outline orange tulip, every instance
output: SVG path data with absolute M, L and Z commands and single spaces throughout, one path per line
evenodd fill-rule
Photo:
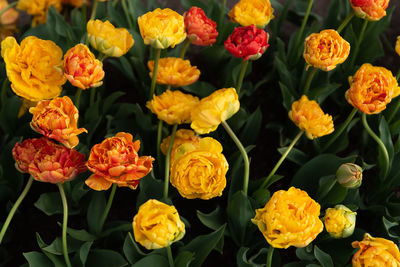
M 72 180 L 76 177 L 78 173 L 86 171 L 86 168 L 84 160 L 85 156 L 73 149 L 67 148 L 61 145 L 58 145 L 45 138 L 38 139 L 27 139 L 20 144 L 16 143 L 13 150 L 13 155 L 16 161 L 16 165 L 17 169 L 23 172 L 27 172 L 31 174 L 35 180 L 43 182 L 57 183 L 61 183 Z
M 103 70 L 103 66 L 102 62 L 96 59 L 94 55 L 85 44 L 78 44 L 77 45 L 67 51 L 67 52 L 64 56 L 63 66 L 64 68 L 64 75 L 71 83 L 73 85 L 82 89 L 87 89 L 91 87 L 97 87 L 103 84 L 102 80 L 105 74 Z
M 68 148 L 72 148 L 79 144 L 79 140 L 77 136 L 83 132 L 87 132 L 86 128 L 77 128 L 77 122 L 79 117 L 77 108 L 74 105 L 69 97 L 65 96 L 64 97 L 51 100 L 45 100 L 39 101 L 36 107 L 29 108 L 29 112 L 34 115 L 30 124 L 33 130 L 47 137 L 51 138 L 60 142 Z
M 138 151 L 140 148 L 140 140 L 133 142 L 132 134 L 120 132 L 113 137 L 107 138 L 103 142 L 92 147 L 87 164 L 88 169 L 94 173 L 84 182 L 91 188 L 98 191 L 109 189 L 114 182 L 119 186 L 126 186 L 132 189 L 136 189 L 139 183 L 139 179 L 147 175 L 152 169 L 152 162 L 155 160 L 150 156 L 139 156 Z

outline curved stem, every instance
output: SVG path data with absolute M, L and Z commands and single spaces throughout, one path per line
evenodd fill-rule
M 171 248 L 169 245 L 167 248 L 166 246 L 168 257 L 169 265 L 170 267 L 174 267 L 174 262 L 172 253 Z
M 219 29 L 221 29 L 225 13 L 226 4 L 226 0 L 222 0 L 221 8 L 218 24 Z
M 333 143 L 343 132 L 347 127 L 352 120 L 354 116 L 357 112 L 358 110 L 355 108 L 353 108 L 353 109 L 345 121 L 338 130 L 335 131 L 335 133 L 329 140 L 322 149 L 322 153 L 323 152 L 330 147 Z
M 152 99 L 155 91 L 156 81 L 157 74 L 158 70 L 158 66 L 160 57 L 161 49 L 155 49 L 154 62 L 154 66 L 152 78 L 151 83 L 150 94 L 149 99 Z
M 309 0 L 309 1 L 305 16 L 304 17 L 299 31 L 295 45 L 295 51 L 297 51 L 299 45 L 303 35 L 304 30 L 308 20 L 308 18 L 310 14 L 314 0 Z
M 81 10 L 82 18 L 82 32 L 84 33 L 86 32 L 86 28 L 87 20 L 86 22 L 87 14 L 87 6 L 86 1 L 83 1 Z
M 249 178 L 249 165 L 250 165 L 247 153 L 245 149 L 242 144 L 233 131 L 229 126 L 226 121 L 222 121 L 222 124 L 228 134 L 235 143 L 239 150 L 243 158 L 244 164 L 243 184 L 243 192 L 247 197 Z
M 317 70 L 317 68 L 311 67 L 311 69 L 308 75 L 305 86 L 304 90 L 304 94 L 307 95 L 308 92 L 313 78 Z
M 126 0 L 123 0 L 121 1 L 124 13 L 129 26 L 129 29 L 133 29 L 133 23 L 131 19 L 131 17 L 128 11 L 127 5 L 126 4 Z
M 238 80 L 236 87 L 237 93 L 239 94 L 240 92 L 244 77 L 244 75 L 245 75 L 248 64 L 248 60 L 243 60 L 245 61 L 242 61 L 241 65 L 241 69 Z
M 170 171 L 170 160 L 171 152 L 178 124 L 175 124 L 173 127 L 169 143 L 165 161 L 165 174 L 164 189 L 164 193 L 163 195 L 164 199 L 167 199 L 168 197 L 169 179 Z
M 300 138 L 303 135 L 304 131 L 300 131 L 292 141 L 288 148 L 287 149 L 276 164 L 269 174 L 260 187 L 261 189 L 265 187 L 276 172 L 284 160 L 290 152 L 294 146 Z
M 180 58 L 182 58 L 183 59 L 187 50 L 191 43 L 191 40 L 188 38 L 186 38 L 182 47 L 182 49 L 180 53 Z
M 96 16 L 96 13 L 98 4 L 98 0 L 94 0 L 92 8 L 92 12 L 91 15 L 90 20 L 94 20 Z
M 274 250 L 274 249 L 271 245 L 268 250 L 267 259 L 266 267 L 271 267 L 272 265 L 271 266 L 272 262 L 272 258 Z
M 352 57 L 350 65 L 351 69 L 352 69 L 355 63 L 356 58 L 362 41 L 363 39 L 364 34 L 368 24 L 368 20 L 364 20 L 360 34 L 358 39 L 357 40 L 356 44 Z
M 163 121 L 161 120 L 159 120 L 157 132 L 157 158 L 158 162 L 161 162 L 161 154 L 160 147 L 162 136 Z
M 389 169 L 389 157 L 388 152 L 385 146 L 381 140 L 372 130 L 369 126 L 366 118 L 366 114 L 364 112 L 362 115 L 362 122 L 364 127 L 372 138 L 376 141 L 379 147 L 383 153 L 384 159 L 385 160 L 383 180 L 385 179 L 388 173 Z
M 352 19 L 354 16 L 355 14 L 352 10 L 349 15 L 345 18 L 341 24 L 337 29 L 337 32 L 340 33 Z
M 9 4 L 4 8 L 0 11 L 0 17 L 8 10 L 13 7 L 17 5 L 19 1 L 15 1 L 15 2 Z
M 68 266 L 66 267 L 72 267 L 69 257 L 68 253 L 67 242 L 67 238 L 66 236 L 67 232 L 68 212 L 68 206 L 63 186 L 61 183 L 57 183 L 58 189 L 59 187 L 60 195 L 62 200 L 63 206 L 63 216 L 62 235 L 62 241 L 63 253 L 66 265 Z
M 109 196 L 108 201 L 105 208 L 102 216 L 100 222 L 99 232 L 101 232 L 107 217 L 111 207 L 115 194 L 117 188 L 117 184 L 115 182 L 112 186 L 112 188 Z
M 80 98 L 82 92 L 82 89 L 80 88 L 78 88 L 76 92 L 75 99 L 75 105 L 79 110 Z
M 33 177 L 31 175 L 21 194 L 16 201 L 13 206 L 8 215 L 4 224 L 1 229 L 0 234 L 0 245 L 1 243 L 3 238 L 14 215 L 16 211 L 28 192 L 31 186 L 33 181 Z

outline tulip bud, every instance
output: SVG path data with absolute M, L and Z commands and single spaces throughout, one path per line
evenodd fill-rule
M 353 234 L 355 226 L 356 220 L 356 212 L 351 211 L 350 209 L 343 205 L 337 205 L 333 208 L 328 208 L 324 218 L 324 222 L 325 228 L 330 235 L 335 238 L 345 238 Z
M 351 189 L 357 188 L 361 185 L 362 181 L 362 171 L 363 171 L 361 167 L 355 164 L 351 163 L 346 163 L 341 165 L 338 169 L 336 173 L 336 177 L 339 184 L 344 187 L 347 188 L 353 188 Z

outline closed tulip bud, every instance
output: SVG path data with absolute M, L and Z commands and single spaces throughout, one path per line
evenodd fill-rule
M 348 237 L 353 234 L 355 228 L 356 218 L 357 213 L 352 211 L 344 205 L 337 205 L 333 208 L 328 208 L 325 215 L 324 220 L 324 224 L 327 231 L 332 237 L 337 238 L 344 238 Z
M 339 184 L 346 188 L 357 188 L 361 185 L 362 181 L 362 171 L 363 171 L 361 167 L 355 164 L 351 163 L 346 163 L 341 165 L 338 169 L 336 173 L 336 177 Z

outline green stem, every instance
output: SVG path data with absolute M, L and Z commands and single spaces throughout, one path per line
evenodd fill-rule
M 299 31 L 295 45 L 295 51 L 297 51 L 299 44 L 300 46 L 300 42 L 302 39 L 303 33 L 308 20 L 308 18 L 310 14 L 314 0 L 309 0 L 309 1 L 305 16 L 304 17 Z
M 155 49 L 154 62 L 154 66 L 152 78 L 151 83 L 150 94 L 149 99 L 151 100 L 153 97 L 156 85 L 156 79 L 158 70 L 158 66 L 160 57 L 161 49 Z
M 9 83 L 8 79 L 6 76 L 5 78 L 2 85 L 1 90 L 1 101 L 2 107 L 4 107 L 6 103 L 7 87 Z
M 396 80 L 399 81 L 400 77 L 400 68 L 399 71 L 398 71 L 396 76 Z
M 317 70 L 317 68 L 311 67 L 311 69 L 308 75 L 305 86 L 304 91 L 304 95 L 308 95 L 307 94 L 311 85 L 312 80 Z
M 269 174 L 260 187 L 261 189 L 265 187 L 276 172 L 284 160 L 290 152 L 294 146 L 300 138 L 303 135 L 304 131 L 300 131 L 292 141 L 288 148 L 287 149 L 276 164 Z
M 243 158 L 244 164 L 243 186 L 243 191 L 246 196 L 248 192 L 249 174 L 249 165 L 250 165 L 247 153 L 245 149 L 242 144 L 233 131 L 229 126 L 226 121 L 222 121 L 222 124 L 228 134 L 235 143 L 239 150 Z
M 124 13 L 129 26 L 129 29 L 133 29 L 134 27 L 133 28 L 133 23 L 131 19 L 131 17 L 128 11 L 127 5 L 126 4 L 126 0 L 123 0 L 121 1 Z
M 218 24 L 219 29 L 221 29 L 223 22 L 224 16 L 225 16 L 226 0 L 222 0 L 221 8 L 220 13 Z
M 322 149 L 321 153 L 322 152 L 323 152 L 330 147 L 333 143 L 343 132 L 347 127 L 352 120 L 354 116 L 357 112 L 358 110 L 355 108 L 353 108 L 353 109 L 345 121 L 341 126 L 340 128 L 335 131 L 335 133 L 329 140 Z
M 68 266 L 66 267 L 72 267 L 69 257 L 68 253 L 67 242 L 67 235 L 66 237 L 67 232 L 68 212 L 68 206 L 63 186 L 61 183 L 57 183 L 58 189 L 59 187 L 60 195 L 62 200 L 63 208 L 63 216 L 62 235 L 62 241 L 63 253 L 66 265 Z
M 170 171 L 170 160 L 171 152 L 178 124 L 175 124 L 173 127 L 169 143 L 165 161 L 165 173 L 164 190 L 164 194 L 163 195 L 166 200 L 168 197 L 169 179 Z
M 384 163 L 385 163 L 384 167 L 384 171 L 383 180 L 385 179 L 388 173 L 389 169 L 389 155 L 387 150 L 385 146 L 381 140 L 372 130 L 369 126 L 366 118 L 366 114 L 364 112 L 362 115 L 362 122 L 364 127 L 372 138 L 376 141 L 379 147 L 383 153 L 384 159 Z
M 245 61 L 242 61 L 241 65 L 241 69 L 238 80 L 236 87 L 237 93 L 239 94 L 241 89 L 245 73 L 246 73 L 246 71 L 248 64 L 248 60 L 243 60 Z
M 174 262 L 172 253 L 171 248 L 169 245 L 167 248 L 166 246 L 168 257 L 169 265 L 170 267 L 174 267 Z
M 271 267 L 272 265 L 271 266 L 272 262 L 272 258 L 274 250 L 274 249 L 271 245 L 268 250 L 267 259 L 266 267 Z
M 161 154 L 160 147 L 162 136 L 163 121 L 161 120 L 159 120 L 157 132 L 157 161 L 160 162 L 161 162 Z
M 96 16 L 96 13 L 98 4 L 98 0 L 94 0 L 92 8 L 92 12 L 91 15 L 90 20 L 94 20 Z
M 86 18 L 87 20 L 87 6 L 86 1 L 83 1 L 81 10 L 82 18 L 82 32 L 85 33 L 86 31 L 86 27 L 87 23 Z
M 18 1 L 15 1 L 15 2 L 8 4 L 5 8 L 0 11 L 0 17 L 8 10 L 13 7 L 17 5 L 18 3 Z
M 31 186 L 33 181 L 33 177 L 31 176 L 28 181 L 20 196 L 18 198 L 14 204 L 8 215 L 4 224 L 1 229 L 0 234 L 0 245 L 1 243 L 3 238 L 14 215 L 16 211 L 28 192 Z
M 187 50 L 191 43 L 191 40 L 188 38 L 186 38 L 182 47 L 180 54 L 180 58 L 182 58 L 183 59 Z
M 345 18 L 339 27 L 338 26 L 337 32 L 340 33 L 352 19 L 354 16 L 355 14 L 352 10 L 349 15 Z
M 91 88 L 90 91 L 90 107 L 92 107 L 94 105 L 96 93 L 96 88 Z
M 362 26 L 361 33 L 360 31 L 359 38 L 357 40 L 356 44 L 352 57 L 350 65 L 351 69 L 352 69 L 355 63 L 356 58 L 362 41 L 363 39 L 364 34 L 368 24 L 368 20 L 364 20 L 364 22 Z
M 82 92 L 82 89 L 80 88 L 78 88 L 75 95 L 75 105 L 79 110 L 80 98 Z
M 112 188 L 109 196 L 108 201 L 105 208 L 102 216 L 100 221 L 99 232 L 101 232 L 103 228 L 105 222 L 111 207 L 115 194 L 117 188 L 117 184 L 115 182 L 112 186 Z

